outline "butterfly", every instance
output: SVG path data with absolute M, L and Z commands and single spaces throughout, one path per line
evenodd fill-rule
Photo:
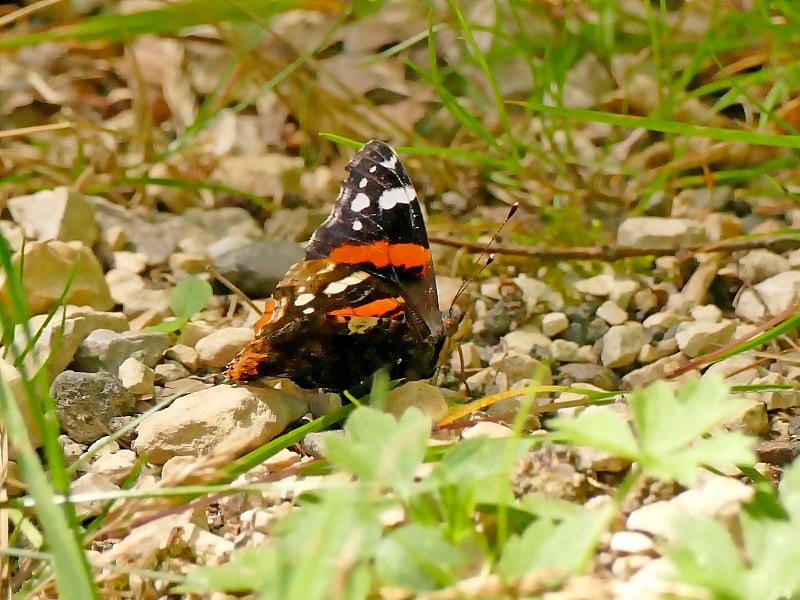
M 416 191 L 407 172 L 393 149 L 383 141 L 371 140 L 356 153 L 347 166 L 348 173 L 329 216 L 313 234 L 306 248 L 305 259 L 291 266 L 278 285 L 255 326 L 255 337 L 227 366 L 223 374 L 228 382 L 243 382 L 264 378 L 289 378 L 302 388 L 318 388 L 338 392 L 367 386 L 376 370 L 385 369 L 391 379 L 417 380 L 432 377 L 453 319 L 440 311 L 434 271 L 428 237 Z

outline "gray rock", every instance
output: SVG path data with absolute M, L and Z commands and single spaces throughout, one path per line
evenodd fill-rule
M 79 347 L 73 362 L 73 367 L 79 370 L 93 372 L 104 370 L 114 373 L 118 372 L 120 366 L 127 358 L 135 358 L 150 368 L 154 368 L 171 343 L 169 335 L 161 332 L 125 332 L 121 334 L 107 329 L 98 329 L 89 334 Z
M 631 217 L 620 223 L 617 234 L 617 242 L 619 246 L 629 248 L 658 250 L 671 249 L 678 249 L 703 243 L 707 241 L 706 232 L 702 225 L 690 219 L 655 217 Z
M 21 226 L 27 238 L 40 241 L 57 240 L 66 241 L 77 240 L 89 247 L 93 245 L 97 236 L 97 229 L 94 218 L 94 205 L 81 194 L 64 186 L 49 190 L 43 190 L 33 194 L 9 199 L 7 204 L 13 220 Z
M 108 372 L 82 373 L 68 370 L 58 375 L 51 386 L 51 392 L 54 398 L 60 425 L 63 431 L 73 440 L 80 443 L 91 443 L 110 432 L 109 424 L 112 418 L 131 413 L 134 408 L 135 398 L 121 383 L 115 376 Z
M 601 362 L 605 367 L 614 368 L 630 365 L 634 362 L 646 340 L 645 332 L 643 326 L 637 322 L 631 322 L 611 327 L 602 340 Z
M 619 389 L 620 383 L 619 377 L 609 368 L 599 365 L 588 363 L 569 363 L 561 366 L 558 372 L 557 380 L 560 385 L 568 386 L 581 383 L 588 383 L 593 385 L 598 388 L 605 390 L 612 390 Z
M 251 298 L 264 298 L 270 296 L 290 266 L 304 258 L 305 252 L 302 246 L 296 243 L 281 241 L 258 241 L 236 247 L 216 256 L 211 256 L 214 265 L 218 271 Z

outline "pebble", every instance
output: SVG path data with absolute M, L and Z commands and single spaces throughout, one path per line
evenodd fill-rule
M 683 353 L 692 358 L 716 350 L 731 340 L 736 328 L 736 322 L 727 320 L 719 323 L 707 321 L 686 322 L 679 324 L 675 337 L 678 347 Z
M 115 269 L 126 271 L 137 274 L 142 274 L 147 268 L 147 257 L 144 253 L 127 251 L 115 251 L 113 254 L 113 265 Z
M 214 368 L 221 368 L 227 365 L 253 338 L 253 329 L 245 327 L 228 327 L 213 332 L 200 340 L 195 345 L 199 362 L 202 365 Z
M 176 344 L 165 352 L 165 357 L 179 362 L 190 371 L 196 371 L 199 365 L 199 359 L 197 351 L 193 347 L 183 344 Z
M 127 332 L 119 333 L 106 329 L 98 329 L 90 333 L 79 346 L 74 358 L 73 365 L 76 369 L 93 372 L 104 370 L 116 373 L 124 361 L 130 358 L 134 358 L 151 368 L 155 367 L 170 344 L 170 336 L 162 332 Z
M 622 279 L 624 280 L 615 280 L 608 295 L 609 299 L 622 309 L 627 309 L 635 295 L 640 290 L 641 286 L 638 281 Z
M 747 401 L 746 405 L 736 414 L 729 418 L 725 424 L 728 429 L 740 430 L 748 434 L 756 436 L 761 436 L 767 432 L 769 428 L 769 420 L 765 403 L 759 399 L 751 396 Z
M 32 242 L 26 245 L 22 256 L 17 252 L 12 259 L 12 267 L 18 271 L 23 261 L 25 266 L 22 272 L 23 289 L 31 314 L 45 314 L 58 303 L 87 306 L 100 311 L 109 310 L 114 304 L 104 277 L 102 267 L 90 248 L 78 241 L 66 242 L 53 240 L 45 242 Z M 9 294 L 5 273 L 0 276 L 0 298 L 8 302 Z M 66 289 L 66 297 L 62 297 Z
M 87 446 L 84 444 L 80 444 L 71 439 L 69 436 L 63 434 L 58 437 L 58 442 L 67 464 L 70 465 L 80 458 L 87 450 Z
M 560 385 L 570 386 L 574 384 L 588 383 L 602 390 L 614 390 L 619 388 L 620 380 L 618 376 L 609 368 L 599 365 L 587 362 L 585 363 L 570 363 L 562 365 L 558 372 L 558 381 Z
M 441 389 L 424 381 L 411 381 L 393 389 L 387 394 L 383 410 L 399 418 L 409 408 L 413 406 L 417 408 L 434 422 L 443 418 L 448 413 L 448 407 Z
M 562 294 L 547 284 L 524 274 L 521 274 L 513 278 L 513 282 L 522 290 L 524 300 L 527 306 L 529 314 L 551 311 L 559 311 L 563 310 L 565 303 Z
M 116 452 L 104 455 L 97 458 L 90 467 L 89 472 L 97 475 L 111 482 L 116 485 L 121 485 L 128 476 L 136 463 L 137 458 L 135 453 L 128 449 L 123 449 Z
M 603 274 L 592 277 L 576 282 L 575 288 L 579 293 L 599 297 L 606 297 L 610 295 L 615 285 L 614 276 L 609 274 Z
M 622 377 L 622 383 L 626 389 L 634 389 L 648 385 L 658 379 L 662 379 L 675 370 L 688 362 L 687 357 L 682 353 L 676 354 L 659 359 L 654 362 L 631 371 Z
M 611 327 L 602 340 L 601 361 L 604 366 L 611 368 L 615 368 L 629 365 L 633 363 L 637 357 L 646 340 L 644 328 L 639 322 L 630 322 L 624 324 Z
M 694 246 L 708 242 L 706 232 L 702 225 L 691 219 L 659 217 L 631 217 L 621 223 L 617 232 L 617 244 L 624 248 L 635 248 L 641 250 L 676 250 L 690 246 Z
M 720 375 L 726 379 L 729 385 L 747 385 L 759 376 L 759 370 L 757 366 L 758 359 L 751 350 L 735 355 L 709 366 L 705 371 L 704 376 L 712 374 L 716 374 Z
M 644 319 L 643 326 L 649 329 L 653 328 L 657 329 L 666 330 L 680 323 L 683 320 L 678 316 L 671 312 L 666 311 L 653 314 Z
M 63 186 L 48 190 L 43 190 L 30 195 L 16 197 L 7 200 L 7 206 L 12 218 L 22 229 L 27 238 L 39 241 L 57 240 L 62 241 L 78 241 L 91 248 L 97 237 L 97 228 L 94 217 L 94 205 L 78 192 L 67 187 Z
M 702 321 L 714 323 L 719 323 L 722 318 L 722 311 L 716 305 L 699 305 L 690 309 L 689 313 L 690 317 L 696 321 Z
M 653 344 L 645 344 L 640 351 L 637 359 L 640 364 L 645 365 L 665 357 L 675 354 L 678 350 L 678 343 L 674 336 L 663 340 Z
M 743 227 L 741 221 L 736 215 L 729 213 L 715 213 L 708 214 L 703 223 L 709 241 L 714 242 L 738 236 L 743 233 Z
M 144 314 L 148 314 L 148 318 L 152 321 L 164 318 L 172 314 L 169 304 L 171 291 L 168 287 L 154 288 L 151 283 L 138 274 L 126 270 L 116 269 L 110 269 L 105 275 L 105 280 L 113 300 L 122 306 L 124 314 L 129 318 L 135 317 Z
M 138 426 L 134 449 L 139 454 L 146 453 L 150 462 L 159 466 L 174 456 L 195 456 L 208 453 L 224 442 L 238 455 L 265 443 L 283 431 L 288 424 L 300 418 L 307 410 L 305 403 L 287 394 L 271 388 L 221 385 L 195 392 L 179 398 L 166 408 L 148 416 Z
M 511 381 L 516 381 L 525 378 L 531 378 L 539 380 L 543 385 L 550 385 L 552 382 L 552 378 L 549 368 L 541 362 L 528 355 L 519 354 L 515 354 L 508 352 L 501 352 L 493 356 L 489 362 L 489 366 L 493 368 L 499 373 L 503 373 Z
M 157 365 L 154 369 L 154 374 L 155 382 L 161 384 L 180 380 L 189 377 L 191 373 L 188 369 L 178 362 L 171 360 L 167 360 Z
M 552 340 L 550 347 L 550 353 L 553 360 L 564 362 L 582 362 L 579 344 L 575 342 L 561 339 Z
M 210 323 L 203 321 L 190 321 L 184 326 L 175 344 L 182 344 L 194 348 L 199 340 L 204 338 L 218 329 Z
M 739 275 L 743 281 L 751 284 L 755 284 L 780 274 L 791 270 L 791 265 L 789 259 L 765 249 L 756 249 L 748 252 L 739 259 Z
M 655 544 L 651 537 L 636 531 L 617 531 L 612 534 L 609 543 L 609 548 L 614 552 L 626 554 L 648 554 L 653 553 L 656 549 Z
M 758 322 L 767 317 L 776 315 L 786 310 L 800 301 L 800 271 L 788 271 L 773 276 L 764 280 L 752 287 L 745 288 L 740 295 L 735 309 L 737 315 L 752 322 Z
M 515 434 L 512 429 L 502 424 L 491 421 L 481 421 L 464 430 L 461 437 L 464 439 L 473 439 L 482 437 L 493 438 L 493 439 L 510 437 Z
M 118 376 L 123 386 L 128 389 L 131 393 L 139 395 L 152 395 L 155 381 L 155 375 L 154 370 L 135 358 L 131 357 L 122 362 L 118 370 Z
M 543 315 L 541 325 L 542 333 L 551 338 L 565 331 L 569 325 L 569 320 L 566 314 L 559 312 L 554 312 Z
M 119 491 L 119 486 L 113 483 L 106 478 L 95 473 L 87 473 L 75 479 L 70 486 L 70 493 L 75 495 L 82 494 L 98 494 Z M 86 502 L 73 501 L 78 519 L 83 520 L 91 516 L 99 515 L 107 507 L 107 501 L 101 500 Z
M 624 324 L 628 319 L 628 313 L 614 302 L 609 300 L 599 306 L 596 315 L 612 326 Z
M 96 373 L 85 373 L 68 370 L 58 375 L 51 386 L 51 393 L 55 401 L 58 418 L 63 432 L 76 442 L 83 443 L 91 443 L 109 433 L 109 421 L 114 417 L 132 413 L 134 406 L 134 397 L 113 374 L 103 371 Z

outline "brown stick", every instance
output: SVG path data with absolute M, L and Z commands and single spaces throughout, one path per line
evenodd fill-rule
M 796 234 L 784 234 L 780 235 L 761 236 L 756 238 L 733 238 L 709 244 L 665 249 L 653 249 L 631 248 L 608 245 L 589 247 L 572 247 L 556 248 L 540 244 L 535 246 L 513 245 L 492 245 L 493 254 L 499 254 L 532 258 L 570 260 L 601 260 L 610 262 L 632 257 L 651 256 L 668 256 L 680 253 L 719 252 L 728 253 L 736 251 L 763 248 L 770 249 L 776 245 L 794 242 L 800 247 L 800 240 Z M 486 243 L 468 241 L 438 236 L 429 236 L 430 242 L 446 246 L 460 248 L 474 252 L 484 252 Z

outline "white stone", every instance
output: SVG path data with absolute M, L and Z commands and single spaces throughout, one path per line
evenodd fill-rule
M 786 310 L 800 301 L 800 271 L 787 271 L 764 280 L 752 287 L 744 290 L 740 295 L 736 308 L 736 314 L 741 317 L 754 322 L 760 321 L 767 316 L 774 316 Z
M 550 348 L 551 355 L 553 359 L 562 362 L 582 362 L 580 352 L 580 346 L 575 342 L 561 339 L 557 339 L 552 341 Z
M 423 381 L 411 381 L 391 390 L 386 396 L 386 400 L 383 408 L 387 412 L 399 417 L 409 408 L 413 406 L 420 410 L 434 422 L 443 418 L 449 411 L 441 389 Z
M 628 365 L 634 362 L 645 342 L 645 332 L 641 324 L 636 322 L 630 322 L 622 325 L 612 326 L 602 339 L 601 363 L 605 366 L 611 368 L 615 368 Z
M 620 325 L 624 323 L 628 320 L 628 313 L 614 302 L 609 300 L 604 302 L 598 308 L 595 314 L 610 325 Z
M 146 270 L 148 263 L 147 255 L 143 253 L 127 251 L 117 251 L 113 253 L 114 268 L 138 274 L 142 273 Z
M 548 353 L 552 342 L 550 338 L 546 335 L 538 331 L 525 329 L 515 330 L 510 332 L 503 337 L 503 341 L 506 349 L 510 352 L 516 352 L 525 354 L 529 354 L 537 347 Z
M 541 322 L 542 331 L 545 335 L 551 338 L 566 330 L 569 326 L 569 320 L 565 313 L 559 312 L 554 312 L 542 315 L 542 324 Z
M 152 394 L 155 381 L 155 371 L 135 358 L 132 357 L 125 360 L 119 367 L 118 372 L 118 376 L 124 387 L 134 394 L 141 395 L 147 395 Z
M 481 421 L 463 431 L 462 436 L 463 439 L 472 439 L 480 437 L 499 438 L 505 438 L 513 435 L 513 431 L 507 426 L 491 421 Z
M 675 336 L 679 349 L 689 357 L 695 357 L 718 349 L 730 340 L 736 328 L 735 322 L 728 320 L 717 323 L 706 321 L 686 322 L 679 325 Z
M 632 280 L 615 280 L 609 294 L 609 299 L 622 309 L 626 309 L 635 295 L 640 289 L 640 285 L 639 282 Z
M 197 351 L 193 347 L 183 344 L 176 344 L 168 349 L 165 354 L 167 358 L 175 360 L 192 372 L 196 371 L 199 365 L 199 357 Z
M 643 322 L 644 327 L 665 330 L 681 322 L 681 318 L 673 313 L 669 312 L 659 312 L 648 316 Z
M 198 341 L 195 346 L 200 364 L 206 366 L 217 368 L 225 367 L 253 338 L 253 329 L 242 327 L 229 327 L 215 331 Z
M 612 533 L 608 548 L 614 552 L 629 554 L 641 554 L 650 553 L 655 551 L 655 545 L 652 538 L 642 533 L 634 531 L 620 531 Z
M 122 449 L 118 451 L 98 457 L 90 467 L 89 472 L 96 474 L 117 485 L 121 485 L 128 476 L 136 463 L 137 457 L 133 451 L 126 449 Z
M 614 288 L 615 282 L 613 275 L 606 274 L 602 274 L 579 281 L 575 283 L 575 289 L 580 293 L 600 297 L 607 297 Z
M 743 255 L 739 260 L 739 275 L 743 281 L 752 284 L 760 282 L 772 277 L 791 270 L 791 266 L 790 261 L 782 256 L 765 249 L 754 249 Z
M 676 354 L 659 359 L 652 363 L 631 371 L 622 377 L 622 381 L 626 389 L 635 389 L 646 385 L 658 379 L 663 379 L 680 367 L 686 364 L 688 360 L 685 355 L 681 353 Z
M 119 486 L 113 483 L 106 478 L 94 473 L 86 473 L 73 481 L 70 486 L 70 493 L 74 495 L 91 494 L 101 494 L 105 492 L 115 492 L 120 490 Z M 99 515 L 107 505 L 107 502 L 103 500 L 94 500 L 86 502 L 76 501 L 72 500 L 75 502 L 75 510 L 77 515 L 81 520 L 91 516 Z
M 714 323 L 719 323 L 722 318 L 722 311 L 716 305 L 700 305 L 691 308 L 689 313 L 692 319 L 696 321 L 702 321 Z

